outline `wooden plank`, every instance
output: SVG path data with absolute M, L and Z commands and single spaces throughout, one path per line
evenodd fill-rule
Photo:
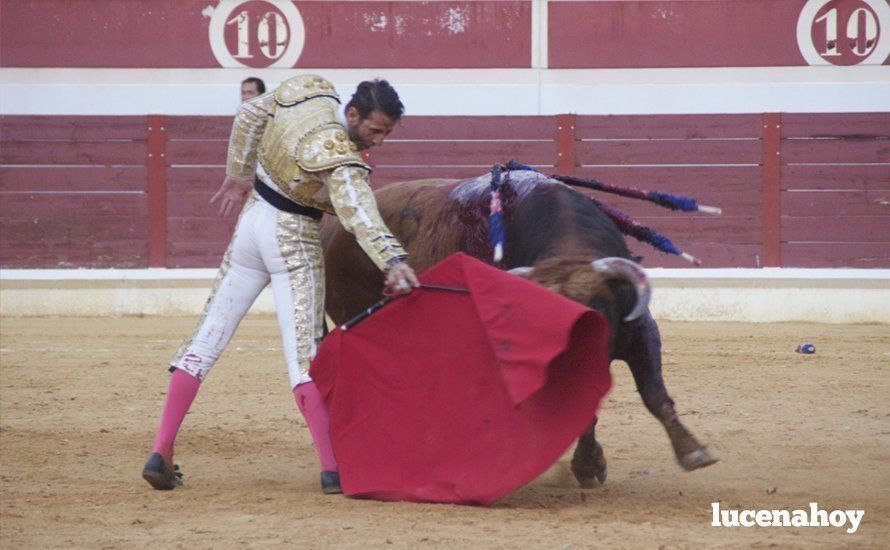
M 577 117 L 577 135 L 579 139 L 713 139 L 742 138 L 757 139 L 760 131 L 760 115 L 750 114 L 705 114 L 703 115 L 612 115 L 602 116 L 586 115 Z
M 555 140 L 557 133 L 557 122 L 554 116 L 405 116 L 392 132 L 388 141 L 401 140 L 501 139 L 540 140 Z
M 167 116 L 166 126 L 166 132 L 169 140 L 196 139 L 204 140 L 209 139 L 213 140 L 218 139 L 229 140 L 235 114 L 231 116 Z
M 370 178 L 372 187 L 376 189 L 395 182 L 428 179 L 468 179 L 477 177 L 486 173 L 486 168 L 474 166 L 464 167 L 416 166 L 409 167 L 381 166 L 376 167 Z
M 782 242 L 824 242 L 828 243 L 843 242 L 890 242 L 890 216 L 832 216 L 805 216 L 783 217 L 782 222 Z
M 26 191 L 146 191 L 147 171 L 144 166 L 80 166 L 76 167 L 54 166 L 26 167 L 18 166 L 0 166 L 0 192 Z
M 867 113 L 788 113 L 783 115 L 782 138 L 798 137 L 834 137 L 865 138 L 890 137 L 890 112 L 871 112 Z
M 23 141 L 43 141 L 52 140 L 75 141 L 136 140 L 145 140 L 145 117 L 139 116 L 76 116 L 54 115 L 1 115 L 0 120 L 0 143 Z
M 168 255 L 167 259 L 169 268 L 203 267 L 210 268 L 215 268 L 219 266 L 228 244 L 228 239 L 223 240 L 209 240 L 201 242 L 189 241 L 184 242 L 178 241 L 168 241 Z
M 82 165 L 143 165 L 145 157 L 145 141 L 19 141 L 5 143 L 0 151 L 0 164 L 49 165 L 59 164 Z
M 219 139 L 215 140 L 189 140 L 169 141 L 166 145 L 166 157 L 168 165 L 213 165 L 225 167 L 227 158 L 227 149 L 228 143 L 227 139 Z
M 830 191 L 806 191 L 782 192 L 782 215 L 791 217 L 798 216 L 890 216 L 890 187 L 886 189 L 870 191 L 860 190 Z
M 763 265 L 767 267 L 776 267 L 781 266 L 780 246 L 781 238 L 781 201 L 780 197 L 781 181 L 781 135 L 782 115 L 778 113 L 763 113 L 762 118 L 762 173 L 761 180 L 762 216 L 761 220 Z
M 208 200 L 218 189 L 225 177 L 225 166 L 201 167 L 168 166 L 166 171 L 168 190 L 168 194 L 176 194 L 182 192 L 206 192 Z
M 824 189 L 845 190 L 857 190 L 875 188 L 890 188 L 890 170 L 887 165 L 782 165 L 782 190 L 799 189 L 807 189 L 820 190 Z
M 890 139 L 869 139 L 847 138 L 845 139 L 792 139 L 782 140 L 782 158 L 784 164 L 815 163 L 890 163 Z M 890 167 L 883 167 L 890 172 Z
M 146 241 L 137 239 L 118 239 L 87 243 L 70 241 L 65 243 L 50 243 L 36 247 L 33 243 L 0 243 L 0 265 L 5 268 L 147 268 L 146 254 L 147 250 Z
M 168 217 L 189 217 L 212 218 L 217 215 L 219 204 L 211 205 L 209 201 L 213 194 L 212 192 L 200 191 L 186 192 L 168 193 L 168 203 L 166 213 Z
M 84 220 L 106 216 L 146 217 L 147 213 L 147 197 L 143 194 L 125 194 L 105 193 L 75 194 L 60 193 L 51 195 L 39 194 L 4 194 L 0 206 L 0 217 L 7 219 L 52 218 L 62 220 Z
M 556 163 L 556 172 L 564 175 L 573 176 L 575 173 L 577 164 L 575 152 L 577 143 L 576 138 L 576 115 L 572 114 L 564 114 L 556 116 L 557 122 L 557 153 L 558 159 Z
M 783 267 L 818 268 L 890 268 L 890 242 L 870 243 L 783 243 L 782 247 Z
M 166 214 L 167 206 L 166 183 L 166 132 L 165 127 L 167 118 L 163 115 L 148 115 L 148 131 L 146 165 L 148 176 L 148 221 L 149 225 L 148 240 L 148 259 L 150 267 L 166 267 Z
M 448 166 L 472 165 L 489 168 L 495 163 L 513 159 L 526 164 L 552 164 L 556 158 L 556 143 L 552 142 L 519 141 L 515 142 L 495 141 L 418 141 L 414 142 L 387 142 L 380 148 L 371 149 L 369 157 L 373 166 L 389 165 Z
M 576 148 L 577 162 L 583 166 L 634 164 L 665 165 L 694 164 L 759 164 L 761 160 L 761 143 L 757 140 L 643 140 L 639 141 L 580 141 Z
M 181 217 L 169 216 L 168 221 L 168 245 L 173 242 L 184 243 L 196 243 L 224 241 L 228 241 L 232 236 L 236 222 L 236 217 L 222 218 L 212 216 L 202 217 L 191 216 Z M 174 252 L 169 249 L 170 254 Z

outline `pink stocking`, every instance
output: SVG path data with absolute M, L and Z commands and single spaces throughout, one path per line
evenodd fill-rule
M 152 450 L 162 455 L 168 462 L 172 463 L 174 444 L 175 439 L 184 418 L 197 394 L 200 384 L 197 379 L 180 369 L 176 369 L 172 374 L 169 385 L 167 397 L 160 424 Z
M 321 463 L 322 470 L 337 471 L 337 463 L 332 450 L 329 432 L 329 417 L 322 397 L 314 382 L 308 382 L 296 386 L 293 390 L 297 405 L 307 423 Z

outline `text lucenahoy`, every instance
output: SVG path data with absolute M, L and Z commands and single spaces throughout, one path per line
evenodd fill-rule
M 712 502 L 712 526 L 737 527 L 847 527 L 846 532 L 851 534 L 856 532 L 864 515 L 864 510 L 835 510 L 829 511 L 820 509 L 817 503 L 813 502 L 809 503 L 809 510 L 796 509 L 792 510 L 765 509 L 755 510 L 721 509 L 719 502 Z

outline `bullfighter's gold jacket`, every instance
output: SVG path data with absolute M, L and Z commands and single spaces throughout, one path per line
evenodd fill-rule
M 355 235 L 359 244 L 375 264 L 382 270 L 406 258 L 407 254 L 396 238 L 391 234 L 380 216 L 368 179 L 371 169 L 362 159 L 357 147 L 349 138 L 343 123 L 338 120 L 339 97 L 331 84 L 320 76 L 302 75 L 283 82 L 277 89 L 242 104 L 235 119 L 229 142 L 227 165 L 227 176 L 252 177 L 255 173 L 262 181 L 296 203 L 337 215 L 343 227 Z

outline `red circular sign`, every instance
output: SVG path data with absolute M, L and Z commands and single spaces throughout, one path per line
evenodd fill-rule
M 284 13 L 276 6 L 270 2 L 262 0 L 254 0 L 241 3 L 229 13 L 224 24 L 224 41 L 226 49 L 233 58 L 245 66 L 257 68 L 266 68 L 276 62 L 285 52 L 292 37 L 293 32 Z
M 861 63 L 874 52 L 880 37 L 881 29 L 878 15 L 869 3 L 863 0 L 833 0 L 828 2 L 818 10 L 812 22 L 811 31 L 812 44 L 823 59 L 834 65 L 855 65 Z

